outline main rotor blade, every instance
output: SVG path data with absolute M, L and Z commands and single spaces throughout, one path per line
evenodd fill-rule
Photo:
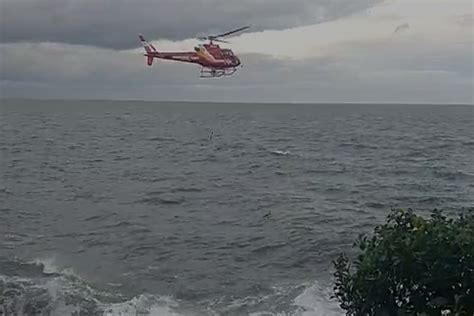
M 214 42 L 218 42 L 225 43 L 229 44 L 230 42 L 223 40 L 222 40 L 218 38 L 216 39 L 217 38 L 213 39 Z
M 223 37 L 239 32 L 244 30 L 250 28 L 250 25 L 246 26 L 245 26 L 225 33 L 213 36 L 212 37 L 214 38 Z

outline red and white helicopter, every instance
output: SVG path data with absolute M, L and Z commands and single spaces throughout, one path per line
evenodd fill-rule
M 147 62 L 148 66 L 152 66 L 154 58 L 190 63 L 194 63 L 202 66 L 200 74 L 202 78 L 213 78 L 233 75 L 241 64 L 240 59 L 229 49 L 225 49 L 214 43 L 215 42 L 228 43 L 227 41 L 220 39 L 222 38 L 249 28 L 251 26 L 246 26 L 221 34 L 197 38 L 200 40 L 209 41 L 209 43 L 199 45 L 194 48 L 194 52 L 158 52 L 153 45 L 145 40 L 145 39 L 141 34 L 139 37 L 146 52 L 143 56 L 147 56 Z

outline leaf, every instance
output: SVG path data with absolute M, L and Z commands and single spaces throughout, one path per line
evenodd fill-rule
M 428 219 L 416 215 L 411 209 L 405 210 L 393 210 L 387 217 L 386 223 L 375 227 L 372 235 L 359 236 L 356 244 L 360 253 L 356 255 L 355 266 L 351 267 L 351 260 L 343 254 L 333 262 L 336 269 L 335 276 L 335 294 L 342 308 L 350 315 L 372 315 L 382 307 L 409 315 L 439 315 L 442 308 L 447 308 L 452 305 L 456 305 L 456 313 L 460 315 L 474 315 L 474 267 L 474 210 L 465 211 L 454 220 L 445 216 L 441 210 L 433 210 Z

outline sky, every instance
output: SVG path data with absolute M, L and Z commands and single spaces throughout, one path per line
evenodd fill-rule
M 336 102 L 432 103 L 474 103 L 473 86 L 474 53 L 473 20 L 473 0 L 190 0 L 0 0 L 0 97 L 83 99 L 261 102 L 298 102 L 313 103 Z M 244 65 L 234 76 L 220 79 L 200 79 L 198 66 L 161 60 L 148 68 L 136 34 L 143 33 L 159 51 L 190 50 L 199 42 L 196 37 L 225 31 L 251 24 L 251 30 L 228 39 L 231 43 L 221 45 L 232 48 Z

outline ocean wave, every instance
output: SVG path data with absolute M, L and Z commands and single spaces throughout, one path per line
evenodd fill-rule
M 267 245 L 265 245 L 254 249 L 250 252 L 260 255 L 265 255 L 272 251 L 273 251 L 286 246 L 288 244 L 285 242 L 283 243 Z
M 57 265 L 55 264 L 56 260 L 53 256 L 49 258 L 37 258 L 31 261 L 27 262 L 27 264 L 31 264 L 36 266 L 41 269 L 44 274 L 60 274 L 60 273 L 73 275 L 75 273 L 69 268 L 61 268 Z
M 176 142 L 176 139 L 169 137 L 152 137 L 154 138 L 149 138 L 148 141 L 159 142 Z
M 113 294 L 95 288 L 82 279 L 70 269 L 63 269 L 57 266 L 53 258 L 37 259 L 27 262 L 22 262 L 18 260 L 8 262 L 8 264 L 17 266 L 16 272 L 24 274 L 25 270 L 37 270 L 27 276 L 11 275 L 0 275 L 0 295 L 2 299 L 0 307 L 0 315 L 40 315 L 63 316 L 83 315 L 112 316 L 135 316 L 182 315 L 174 309 L 178 308 L 178 303 L 169 297 L 144 294 L 129 299 L 119 294 Z M 6 263 L 2 260 L 1 265 Z
M 174 193 L 178 192 L 186 192 L 184 193 L 193 192 L 200 192 L 204 191 L 200 188 L 194 187 L 175 187 L 177 188 L 172 188 L 171 187 L 170 192 Z
M 377 209 L 382 209 L 387 208 L 387 205 L 385 203 L 381 203 L 373 201 L 371 203 L 369 200 L 369 202 L 364 203 L 365 207 Z
M 155 316 L 177 316 L 184 315 L 173 310 L 178 307 L 178 303 L 171 298 L 166 296 L 157 297 L 150 295 L 141 295 L 130 300 L 120 303 L 111 304 L 103 306 L 103 316 L 115 316 L 119 315 L 128 316 L 144 315 Z
M 287 156 L 292 155 L 294 154 L 290 151 L 274 150 L 273 150 L 270 152 L 274 155 L 281 156 Z
M 474 173 L 469 172 L 462 170 L 441 170 L 435 169 L 433 174 L 437 177 L 452 181 L 457 180 L 462 180 L 466 179 L 468 180 L 474 178 Z
M 145 293 L 132 297 L 126 297 L 115 290 L 110 292 L 96 288 L 80 277 L 72 269 L 59 267 L 54 258 L 44 258 L 25 262 L 17 259 L 13 260 L 0 260 L 2 271 L 5 264 L 14 265 L 16 273 L 8 275 L 0 275 L 0 295 L 3 300 L 0 306 L 0 315 L 39 315 L 62 316 L 87 315 L 108 316 L 169 316 L 232 315 L 276 315 L 299 316 L 341 316 L 342 312 L 330 295 L 330 287 L 320 285 L 318 282 L 301 284 L 296 286 L 282 286 L 269 288 L 264 291 L 256 290 L 254 295 L 240 298 L 217 297 L 214 301 L 202 301 L 193 303 L 187 303 L 169 296 L 149 294 Z M 35 270 L 26 276 L 24 275 L 26 270 Z
M 167 205 L 178 205 L 183 203 L 185 201 L 182 199 L 165 198 L 157 197 L 152 197 L 150 198 L 146 198 L 135 201 L 134 203 L 139 204 L 161 205 L 159 204 Z
M 341 316 L 345 314 L 342 311 L 338 306 L 336 301 L 330 297 L 332 296 L 331 288 L 322 286 L 316 282 L 310 286 L 305 289 L 301 294 L 296 297 L 294 301 L 294 305 L 298 307 L 297 314 L 298 312 L 298 316 Z
M 218 315 L 240 315 L 263 316 L 340 316 L 344 315 L 343 311 L 338 307 L 337 303 L 331 297 L 330 288 L 322 285 L 317 281 L 312 283 L 306 283 L 296 286 L 286 286 L 274 287 L 270 293 L 262 296 L 251 296 L 234 300 L 228 303 L 225 308 L 217 310 Z M 288 296 L 294 298 L 286 304 Z

